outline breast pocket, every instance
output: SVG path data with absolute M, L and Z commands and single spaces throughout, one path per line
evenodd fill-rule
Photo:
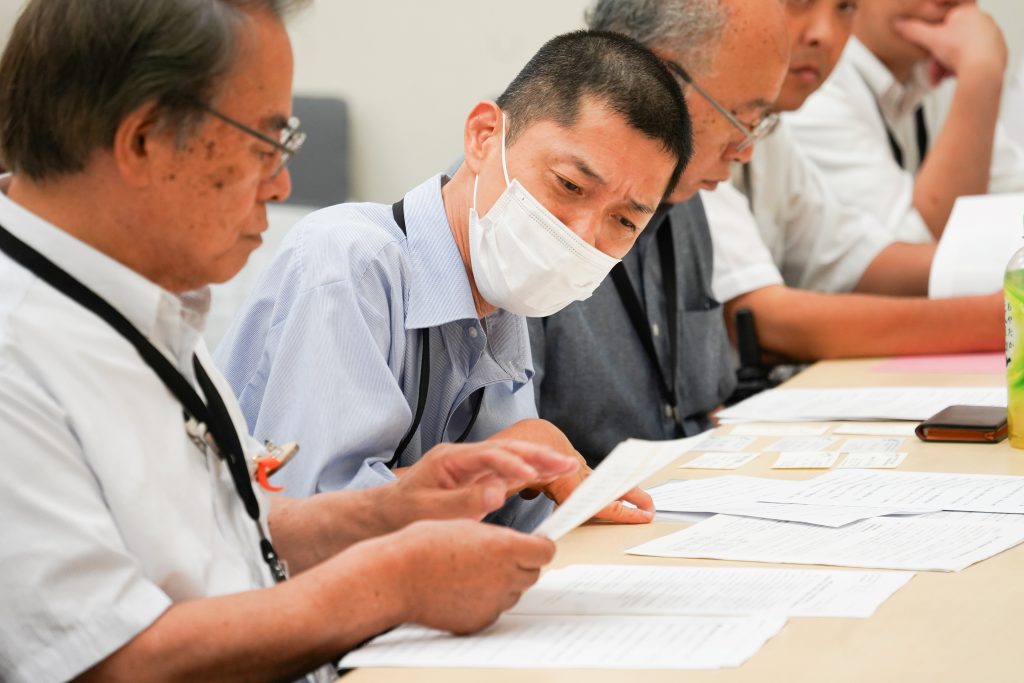
M 698 307 L 684 310 L 681 317 L 682 361 L 679 365 L 678 390 L 682 415 L 706 413 L 718 406 L 732 393 L 736 382 L 732 348 L 726 331 L 723 308 L 717 301 L 706 299 Z

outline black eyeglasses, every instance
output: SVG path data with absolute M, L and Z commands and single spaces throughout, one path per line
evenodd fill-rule
M 667 68 L 696 91 L 714 108 L 735 127 L 743 133 L 745 139 L 735 147 L 738 152 L 742 152 L 764 138 L 776 129 L 780 119 L 777 112 L 765 112 L 754 124 L 747 124 L 741 121 L 715 99 L 704 89 L 676 62 L 669 60 L 663 60 Z
M 204 111 L 274 148 L 280 155 L 276 161 L 269 177 L 273 177 L 280 173 L 292 157 L 299 152 L 308 135 L 301 130 L 299 118 L 293 116 L 288 119 L 280 132 L 279 140 L 275 140 L 271 137 L 240 122 L 208 106 L 203 105 Z

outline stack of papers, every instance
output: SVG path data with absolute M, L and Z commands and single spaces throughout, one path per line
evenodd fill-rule
M 907 420 L 920 421 L 951 405 L 963 404 L 989 406 L 1006 406 L 1006 386 L 946 388 L 926 387 L 827 389 L 772 389 L 758 394 L 720 412 L 719 417 L 723 422 L 738 421 L 786 422 L 848 420 Z
M 880 508 L 927 506 L 937 510 L 1024 514 L 1024 477 L 970 474 L 903 472 L 834 471 L 797 484 L 787 490 L 779 490 L 763 494 L 759 500 L 781 503 L 872 506 Z
M 785 617 L 714 617 L 549 616 L 506 614 L 487 630 L 472 636 L 453 636 L 444 632 L 418 626 L 403 626 L 375 639 L 365 646 L 346 655 L 340 662 L 341 667 L 443 667 L 531 669 L 571 668 L 576 669 L 713 669 L 739 666 L 754 654 L 785 625 Z
M 914 505 L 906 504 L 884 507 L 854 504 L 825 504 L 790 503 L 789 499 L 804 483 L 799 482 L 735 475 L 685 481 L 674 480 L 648 490 L 659 512 L 680 513 L 717 513 L 773 520 L 791 521 L 830 527 L 838 527 L 873 517 L 892 514 L 911 514 L 938 511 L 941 507 L 920 503 Z
M 937 519 L 878 517 L 836 528 L 722 515 L 716 515 L 687 529 L 629 549 L 629 554 L 661 557 L 702 558 L 757 562 L 807 564 L 928 571 L 958 571 L 1021 543 L 1024 539 L 1024 525 Z
M 516 614 L 583 615 L 633 615 L 752 616 L 772 614 L 794 617 L 828 617 L 869 618 L 881 604 L 913 577 L 913 573 L 791 569 L 682 567 L 635 565 L 575 565 L 547 572 L 511 612 Z
M 665 669 L 712 669 L 739 666 L 782 628 L 788 616 L 868 618 L 883 602 L 911 579 L 913 574 L 767 569 L 579 565 L 549 572 L 523 598 L 518 606 L 480 634 L 463 638 L 420 626 L 404 626 L 380 637 L 342 659 L 341 667 L 418 667 Z

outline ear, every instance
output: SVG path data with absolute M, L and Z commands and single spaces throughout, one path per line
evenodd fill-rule
M 113 159 L 116 167 L 122 178 L 127 184 L 136 187 L 147 186 L 154 176 L 155 164 L 166 159 L 169 151 L 169 146 L 174 144 L 173 134 L 161 129 L 155 102 L 148 102 L 130 113 L 122 119 L 115 131 L 112 148 Z
M 500 107 L 493 101 L 483 101 L 474 106 L 467 119 L 464 134 L 464 163 L 475 175 L 479 174 L 480 166 L 487 155 L 490 147 L 501 143 L 503 113 Z

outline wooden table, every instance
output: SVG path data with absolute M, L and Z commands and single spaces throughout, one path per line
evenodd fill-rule
M 1024 681 L 1024 546 L 1019 546 L 958 573 L 921 572 L 868 619 L 791 618 L 783 630 L 740 668 L 709 671 L 512 670 L 428 669 L 362 669 L 347 675 L 345 683 L 440 682 L 585 682 L 640 681 L 654 683 L 686 681 L 741 682 L 800 682 L 969 681 L 973 682 Z M 773 566 L 753 563 L 635 557 L 625 555 L 623 549 L 688 526 L 681 523 L 656 522 L 650 525 L 634 527 L 592 524 L 579 528 L 560 541 L 553 568 L 578 563 L 687 565 L 692 566 Z M 875 371 L 879 360 L 821 362 L 789 381 L 789 387 L 896 386 L 986 386 L 1002 383 L 1001 375 L 892 373 Z M 1024 476 L 1024 450 L 1011 449 L 1007 442 L 995 445 L 926 444 L 909 437 L 903 447 L 909 454 L 900 471 L 968 472 Z M 822 471 L 770 471 L 771 458 L 763 456 L 735 472 L 747 475 L 797 479 L 814 477 Z M 694 470 L 680 471 L 674 464 L 646 482 L 649 486 L 673 478 L 693 478 L 721 474 Z M 750 449 L 766 446 L 772 438 L 760 438 Z M 728 434 L 729 426 L 717 431 Z

